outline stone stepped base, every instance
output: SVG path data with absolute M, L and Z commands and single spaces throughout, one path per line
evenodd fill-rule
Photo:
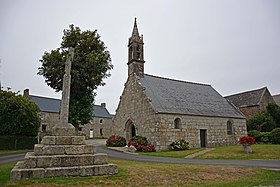
M 87 176 L 91 176 L 108 175 L 112 175 L 118 173 L 117 166 L 118 165 L 112 164 L 95 165 L 83 166 L 62 167 L 42 168 L 37 168 L 21 169 L 17 168 L 18 163 L 13 169 L 11 172 L 11 178 L 14 180 L 27 179 L 38 178 L 59 177 L 66 177 Z M 20 165 L 22 161 L 19 162 Z
M 15 180 L 36 178 L 59 177 L 86 176 L 106 175 L 110 175 L 118 173 L 117 165 L 113 164 L 109 164 L 107 161 L 107 154 L 100 153 L 96 154 L 96 149 L 94 145 L 89 145 L 85 144 L 85 138 L 82 136 L 68 136 L 64 135 L 62 136 L 47 136 L 43 137 L 41 144 L 35 144 L 34 148 L 34 152 L 27 153 L 24 160 L 18 162 L 11 172 L 11 179 Z M 60 128 L 64 131 L 67 132 L 67 129 Z
M 24 169 L 31 168 L 44 168 L 59 167 L 59 166 L 63 167 L 80 166 L 93 165 L 97 165 L 108 164 L 107 158 L 107 154 L 102 153 L 94 154 L 73 155 L 50 155 L 52 156 L 47 155 L 39 156 L 35 156 L 33 152 L 30 152 L 26 154 L 24 162 L 18 163 L 18 168 Z

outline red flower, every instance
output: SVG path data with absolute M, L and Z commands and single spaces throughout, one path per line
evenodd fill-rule
M 240 136 L 239 142 L 242 144 L 246 144 L 246 143 L 250 145 L 255 143 L 255 139 L 253 137 L 249 136 L 242 136 L 241 138 Z

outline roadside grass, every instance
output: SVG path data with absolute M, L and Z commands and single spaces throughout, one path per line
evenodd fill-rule
M 11 163 L 4 164 L 0 164 L 0 186 L 9 181 L 10 179 L 10 172 L 16 163 L 17 162 L 9 162 Z
M 111 176 L 78 177 L 68 178 L 49 178 L 43 179 L 23 180 L 14 182 L 10 181 L 7 176 L 15 163 L 12 163 L 0 165 L 1 169 L 1 174 L 0 176 L 5 175 L 5 180 L 1 179 L 1 184 L 7 187 L 12 186 L 27 186 L 32 187 L 38 186 L 42 187 L 51 186 L 73 186 L 77 187 L 90 186 L 118 186 L 192 186 L 227 186 L 231 187 L 248 186 L 271 185 L 280 184 L 280 171 L 267 170 L 253 167 L 237 167 L 225 166 L 203 165 L 177 164 L 132 161 L 116 159 L 109 159 L 109 162 L 117 164 L 119 172 L 118 174 Z
M 206 153 L 195 158 L 221 159 L 271 159 L 280 159 L 280 145 L 266 144 L 254 144 L 256 145 L 251 145 L 252 151 L 252 153 L 247 154 L 243 152 L 243 148 L 242 145 L 230 146 L 226 146 L 216 147 L 216 149 Z
M 20 153 L 26 152 L 30 152 L 34 151 L 30 149 L 27 149 L 23 150 L 0 150 L 0 155 L 3 154 L 7 154 Z
M 190 155 L 200 151 L 205 150 L 205 148 L 194 148 L 196 149 L 192 149 L 180 151 L 168 151 L 152 152 L 136 152 L 143 155 L 156 156 L 167 157 L 182 158 L 187 157 L 185 156 Z

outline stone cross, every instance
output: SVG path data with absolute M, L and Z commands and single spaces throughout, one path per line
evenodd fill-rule
M 71 63 L 73 60 L 74 54 L 74 50 L 71 46 L 69 49 L 69 53 L 68 53 L 65 65 L 65 73 L 63 79 L 62 99 L 61 104 L 60 119 L 60 123 L 61 125 L 68 124 L 69 108 L 70 90 L 71 77 L 70 73 L 71 69 Z

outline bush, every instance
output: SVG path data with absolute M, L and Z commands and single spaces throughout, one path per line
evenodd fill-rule
M 248 135 L 254 138 L 257 143 L 270 143 L 271 141 L 270 136 L 271 138 L 271 132 L 260 132 L 256 130 L 252 130 L 248 132 Z
M 178 151 L 189 149 L 189 143 L 182 139 L 183 140 L 178 140 L 174 142 L 173 142 L 170 144 L 171 148 L 171 150 Z
M 265 143 L 270 143 L 271 141 L 271 132 L 261 132 L 260 142 Z
M 106 142 L 106 146 L 113 147 L 124 147 L 126 144 L 126 139 L 124 137 L 118 136 L 112 135 L 114 136 L 109 137 Z
M 139 136 L 135 136 L 131 138 L 128 144 L 128 146 L 133 146 L 138 150 L 136 151 L 150 152 L 154 152 L 155 150 L 154 145 L 148 143 L 147 139 L 145 137 Z
M 37 137 L 31 136 L 0 136 L 0 142 L 1 142 L 0 146 L 0 150 L 11 150 L 28 149 L 34 149 L 34 144 L 37 144 L 38 142 Z
M 40 124 L 39 111 L 40 111 L 39 107 L 34 103 L 36 102 L 31 101 L 24 97 L 10 91 L 0 91 L 0 135 L 9 135 L 32 136 L 37 136 L 38 131 Z
M 271 131 L 271 142 L 274 144 L 280 144 L 280 128 L 275 128 L 275 129 Z

